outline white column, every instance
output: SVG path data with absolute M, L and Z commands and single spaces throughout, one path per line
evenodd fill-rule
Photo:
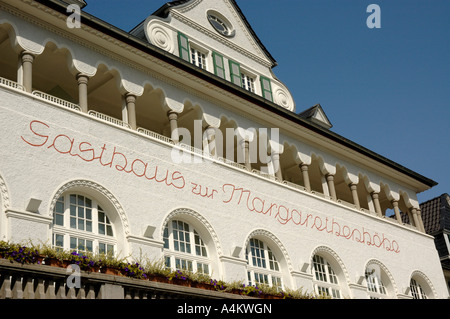
M 169 121 L 170 123 L 171 135 L 171 139 L 176 143 L 180 142 L 179 141 L 178 124 L 178 113 L 177 113 L 173 111 L 169 111 L 168 114 Z
M 243 151 L 244 157 L 244 164 L 247 169 L 247 170 L 251 171 L 251 167 L 249 149 L 249 141 L 245 139 L 241 139 L 240 141 L 240 145 Z
M 32 81 L 33 67 L 34 55 L 28 52 L 24 51 L 21 55 L 21 59 L 23 76 L 22 78 L 23 82 L 22 84 L 27 92 L 31 93 L 32 91 Z
M 359 210 L 361 208 L 360 205 L 357 189 L 357 184 L 353 183 L 352 182 L 349 186 L 352 194 L 353 202 L 357 209 Z
M 79 105 L 82 111 L 82 112 L 87 113 L 88 111 L 88 85 L 89 77 L 80 73 L 80 74 L 77 75 L 78 88 L 79 94 Z
M 136 100 L 136 96 L 132 94 L 127 94 L 125 97 L 126 102 L 127 114 L 127 121 L 133 130 L 137 130 L 136 110 L 136 105 L 135 107 Z
M 380 204 L 379 199 L 379 193 L 374 192 L 370 195 L 372 195 L 372 199 L 374 203 L 375 209 L 376 212 L 379 217 L 382 217 L 382 213 Z
M 327 174 L 326 177 L 326 179 L 328 187 L 329 192 L 332 199 L 336 201 L 337 199 L 337 198 L 334 181 L 334 175 L 330 174 Z
M 309 166 L 303 163 L 299 165 L 299 166 L 301 170 L 304 182 L 304 186 L 309 192 L 311 191 L 311 187 L 310 183 L 309 174 L 308 169 L 309 171 Z
M 216 156 L 217 154 L 216 148 L 215 137 L 216 132 L 214 127 L 209 125 L 205 128 L 205 136 L 206 134 L 204 141 L 204 151 L 208 152 L 211 156 Z
M 275 175 L 281 182 L 283 179 L 281 168 L 280 159 L 280 153 L 276 151 L 272 151 L 271 153 L 271 157 L 273 165 L 273 167 Z
M 398 201 L 396 200 L 392 200 L 391 202 L 393 206 L 397 222 L 401 224 L 402 224 L 402 221 L 399 208 L 398 203 Z

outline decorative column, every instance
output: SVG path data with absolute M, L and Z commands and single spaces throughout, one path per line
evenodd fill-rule
M 400 211 L 398 205 L 398 201 L 396 200 L 392 200 L 391 202 L 393 206 L 397 222 L 401 224 L 403 223 L 401 218 Z
M 171 111 L 167 112 L 169 120 L 171 132 L 171 138 L 176 144 L 179 143 L 178 123 L 178 113 Z
M 309 167 L 309 166 L 303 163 L 299 165 L 299 166 L 301 170 L 304 182 L 304 186 L 307 190 L 307 191 L 311 192 L 311 186 L 309 176 L 309 171 L 308 173 Z
M 374 203 L 376 214 L 380 217 L 382 217 L 381 204 L 380 206 L 379 197 L 379 193 L 375 192 L 374 191 L 371 195 Z
M 419 223 L 420 226 L 423 233 L 426 233 L 424 226 L 423 220 L 421 214 L 421 209 L 417 209 L 417 216 Z
M 80 74 L 77 75 L 78 88 L 79 94 L 79 105 L 82 111 L 82 112 L 87 113 L 88 111 L 88 85 L 89 77 L 80 73 Z
M 134 131 L 135 130 L 137 129 L 136 112 L 136 105 L 135 107 L 136 101 L 136 96 L 132 94 L 126 94 L 125 98 L 127 110 L 128 118 L 128 123 Z
M 424 232 L 425 232 L 424 229 L 423 223 L 419 219 L 419 214 L 417 209 L 413 207 L 412 206 L 411 211 L 410 209 L 413 218 L 414 224 L 419 231 Z
M 330 195 L 332 199 L 336 201 L 337 199 L 337 198 L 334 181 L 334 175 L 330 174 L 325 175 L 326 179 Z
M 23 51 L 21 55 L 21 61 L 23 73 L 23 83 L 22 83 L 26 91 L 26 92 L 31 93 L 32 91 L 32 79 L 33 67 L 34 55 L 26 51 Z
M 244 158 L 244 164 L 247 169 L 247 170 L 251 171 L 251 167 L 249 151 L 249 140 L 245 139 L 241 139 L 240 142 L 242 150 L 243 148 Z
M 216 132 L 214 127 L 210 125 L 208 125 L 205 129 L 206 139 L 205 137 L 204 144 L 204 151 L 208 152 L 211 156 L 215 157 L 217 153 L 216 151 L 215 134 Z
M 282 173 L 281 169 L 280 160 L 280 153 L 276 151 L 272 150 L 271 152 L 271 156 L 274 170 L 276 178 L 280 179 L 279 180 L 279 181 L 283 181 Z
M 352 182 L 349 186 L 352 194 L 353 202 L 357 209 L 360 210 L 360 204 L 358 195 L 357 190 L 357 184 L 353 183 Z

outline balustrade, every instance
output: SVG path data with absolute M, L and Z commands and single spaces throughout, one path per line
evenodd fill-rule
M 80 286 L 67 285 L 68 279 L 73 273 L 65 268 L 56 267 L 45 265 L 30 265 L 17 263 L 4 259 L 0 259 L 0 299 L 201 299 L 242 299 L 247 297 L 228 293 L 183 286 L 167 283 L 154 282 L 147 280 L 130 278 L 100 273 L 80 271 Z

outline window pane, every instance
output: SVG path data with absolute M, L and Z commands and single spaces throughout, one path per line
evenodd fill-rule
M 76 226 L 76 218 L 72 217 L 70 219 L 70 227 L 74 229 L 78 228 Z
M 113 232 L 112 227 L 111 225 L 107 225 L 107 235 L 109 236 L 113 236 Z
M 64 213 L 64 201 L 62 197 L 62 201 L 60 197 L 60 200 L 58 200 L 55 207 L 55 211 L 59 213 Z
M 104 235 L 113 236 L 113 232 L 111 223 L 106 214 L 100 206 L 98 208 L 98 228 L 99 234 Z
M 91 220 L 92 218 L 92 210 L 89 208 L 87 208 L 86 211 L 86 219 Z
M 105 225 L 100 223 L 99 222 L 98 228 L 99 234 L 104 235 L 105 235 L 106 231 L 105 233 Z
M 64 236 L 59 234 L 54 234 L 54 246 L 59 247 L 64 247 Z
M 71 205 L 70 208 L 70 215 L 72 216 L 76 216 L 76 206 Z
M 59 214 L 56 214 L 55 217 L 54 223 L 57 225 L 63 226 L 64 224 L 64 216 Z
M 73 237 L 71 237 L 70 240 L 70 249 L 77 249 L 78 243 L 77 244 L 77 239 Z
M 85 250 L 91 252 L 93 252 L 93 242 L 89 240 L 86 241 L 86 246 Z
M 83 218 L 85 217 L 84 214 L 84 208 L 82 207 L 78 207 L 78 216 L 79 218 Z

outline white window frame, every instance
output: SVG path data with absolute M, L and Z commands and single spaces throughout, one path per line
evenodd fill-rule
M 370 299 L 383 299 L 388 297 L 388 295 L 386 287 L 383 281 L 379 272 L 372 270 L 374 269 L 367 268 L 365 272 L 365 277 L 367 285 L 367 291 Z
M 251 238 L 248 243 L 246 249 L 247 271 L 247 284 L 259 286 L 266 285 L 270 287 L 276 287 L 279 291 L 283 290 L 284 285 L 282 277 L 281 267 L 275 255 L 266 242 L 256 238 Z
M 209 54 L 207 50 L 201 48 L 195 44 L 191 42 L 190 45 L 190 59 L 191 63 L 204 70 L 208 70 L 208 54 Z
M 317 294 L 324 294 L 334 299 L 341 299 L 342 295 L 341 288 L 339 284 L 339 280 L 337 274 L 327 259 L 320 255 L 315 254 L 312 260 L 312 269 L 313 275 L 314 289 Z
M 109 253 L 113 255 L 117 252 L 117 240 L 115 236 L 116 232 L 113 224 L 108 214 L 97 201 L 90 196 L 77 192 L 67 192 L 58 199 L 53 212 L 54 219 L 52 229 L 52 245 L 56 248 L 73 251 L 96 253 Z M 90 209 L 87 205 L 79 205 L 79 203 L 74 204 L 71 200 L 74 195 L 76 200 L 83 198 L 89 200 L 91 204 Z M 84 221 L 84 227 L 90 222 L 91 227 L 90 230 L 86 229 L 79 229 L 79 221 Z M 105 234 L 101 234 L 99 224 L 106 225 Z M 84 247 L 79 246 L 75 247 L 72 245 L 76 239 L 77 243 L 85 243 Z M 99 216 L 102 212 L 106 218 L 102 221 L 99 220 Z M 76 227 L 72 227 L 71 219 L 76 222 Z M 100 247 L 105 245 L 105 251 L 100 252 Z M 91 219 L 88 218 L 88 208 L 90 212 Z M 81 217 L 81 211 L 84 211 L 84 217 Z M 54 218 L 58 215 L 63 218 Z M 78 211 L 78 207 L 83 208 Z M 71 215 L 71 212 L 77 215 Z
M 241 70 L 242 88 L 252 93 L 256 93 L 256 87 L 255 85 L 256 77 L 247 72 L 243 70 Z
M 411 297 L 412 295 L 413 299 L 428 299 L 427 295 L 421 284 L 416 280 L 413 278 L 411 278 L 410 283 Z
M 180 219 L 172 219 L 164 227 L 164 233 L 163 237 L 164 243 L 164 255 L 166 267 L 176 270 L 183 270 L 195 273 L 202 273 L 207 275 L 211 275 L 211 263 L 207 246 L 200 235 L 190 223 Z M 181 231 L 179 225 L 183 223 L 183 228 Z M 187 250 L 187 242 L 191 246 Z M 181 233 L 184 238 L 179 238 Z M 188 226 L 188 231 L 184 228 Z M 174 223 L 177 224 L 176 229 Z

